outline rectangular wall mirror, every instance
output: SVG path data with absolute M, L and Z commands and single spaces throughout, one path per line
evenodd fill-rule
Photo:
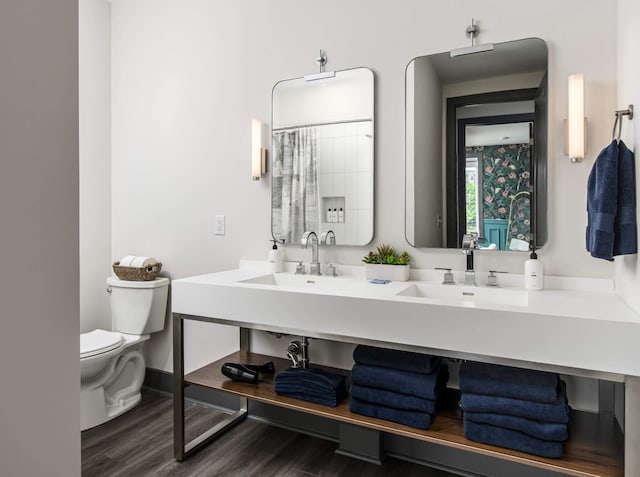
M 271 156 L 272 196 L 271 218 L 273 237 L 285 243 L 299 244 L 303 233 L 310 230 L 319 235 L 329 230 L 333 230 L 337 245 L 365 245 L 373 239 L 374 195 L 374 78 L 372 70 L 365 68 L 355 68 L 331 73 L 279 81 L 274 87 L 272 94 L 272 152 Z
M 500 250 L 528 251 L 532 243 L 537 249 L 547 241 L 547 213 L 547 45 L 542 39 L 533 38 L 495 44 L 493 50 L 453 57 L 447 52 L 415 58 L 406 68 L 406 185 L 405 230 L 407 241 L 415 247 L 438 248 L 460 248 L 464 233 L 478 232 L 480 248 Z

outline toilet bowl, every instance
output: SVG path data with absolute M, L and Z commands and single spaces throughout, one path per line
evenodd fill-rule
M 142 350 L 144 342 L 148 340 L 151 333 L 160 331 L 164 328 L 169 282 L 168 278 L 157 278 L 152 281 L 142 282 L 126 281 L 109 277 L 107 281 L 111 308 L 112 330 L 97 329 L 80 335 L 81 399 L 81 431 L 97 426 L 114 418 L 129 410 L 139 403 L 141 399 L 140 390 L 144 380 L 145 370 L 145 362 Z

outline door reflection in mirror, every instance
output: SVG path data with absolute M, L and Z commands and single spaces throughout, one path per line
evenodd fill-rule
M 459 120 L 460 148 L 458 155 L 465 164 L 458 167 L 466 173 L 459 179 L 465 183 L 459 186 L 465 190 L 464 208 L 461 212 L 461 229 L 467 233 L 476 232 L 479 236 L 479 247 L 497 250 L 508 250 L 513 237 L 529 243 L 531 235 L 529 198 L 532 190 L 531 177 L 531 151 L 533 114 L 525 113 L 511 115 L 476 118 L 472 117 Z M 514 203 L 514 198 L 522 192 L 526 192 L 527 197 Z M 523 104 L 521 108 L 526 109 L 532 105 Z
M 531 241 L 538 247 L 545 243 L 547 236 L 547 131 L 548 127 L 547 88 L 547 46 L 542 39 L 530 38 L 494 44 L 494 50 L 452 58 L 448 51 L 419 57 L 408 63 L 405 78 L 406 95 L 405 168 L 405 234 L 408 242 L 415 247 L 442 248 L 460 248 L 462 236 L 473 228 L 484 240 L 480 246 L 513 251 L 514 243 Z M 529 113 L 531 117 L 518 122 L 533 123 L 533 141 L 508 139 L 490 146 L 504 147 L 507 152 L 515 150 L 516 154 L 507 165 L 515 165 L 519 171 L 510 171 L 505 175 L 488 174 L 488 158 L 474 149 L 467 155 L 466 146 L 481 146 L 465 142 L 466 132 L 460 125 L 467 119 Z M 528 189 L 522 183 L 518 185 L 498 183 L 489 195 L 489 180 L 499 178 L 524 180 L 527 173 L 518 167 L 525 157 L 529 160 Z M 518 221 L 512 228 L 509 223 L 510 199 L 521 190 L 529 192 L 526 205 L 521 195 L 514 205 L 520 211 L 513 217 Z M 519 109 L 520 103 L 528 103 L 527 109 Z M 500 159 L 500 155 L 493 155 L 494 162 Z M 468 158 L 477 157 L 477 163 Z M 512 136 L 509 131 L 502 136 Z M 508 177 L 513 172 L 517 178 Z

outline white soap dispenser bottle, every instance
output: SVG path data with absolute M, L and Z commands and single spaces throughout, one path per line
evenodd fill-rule
M 268 255 L 269 269 L 271 273 L 277 273 L 282 271 L 282 256 L 280 251 L 277 246 L 277 240 L 272 239 L 273 245 Z
M 535 251 L 531 251 L 530 259 L 525 262 L 524 271 L 524 281 L 525 289 L 530 290 L 542 290 L 544 286 L 544 278 L 543 263 L 539 260 L 537 258 Z

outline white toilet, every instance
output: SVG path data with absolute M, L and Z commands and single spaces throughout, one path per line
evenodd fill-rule
M 164 327 L 167 303 L 169 278 L 157 278 L 152 281 L 127 281 L 109 277 L 107 281 L 111 309 L 112 331 L 98 329 L 80 335 L 81 391 L 81 430 L 89 429 L 112 419 L 134 407 L 141 399 L 140 390 L 145 376 L 145 361 L 141 352 L 144 341 L 149 340 L 149 333 L 161 331 Z

